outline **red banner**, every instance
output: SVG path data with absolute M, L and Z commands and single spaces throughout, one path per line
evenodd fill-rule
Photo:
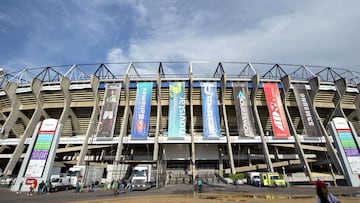
M 274 137 L 279 138 L 286 138 L 290 136 L 289 128 L 286 119 L 283 107 L 278 88 L 277 83 L 263 83 L 263 86 L 267 103 L 269 113 L 272 123 Z

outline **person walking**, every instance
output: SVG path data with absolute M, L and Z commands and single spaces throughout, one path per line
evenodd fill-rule
M 29 190 L 28 196 L 33 196 L 35 185 L 35 183 L 31 183 Z
M 235 181 L 236 191 L 239 191 L 240 179 L 237 178 Z
M 110 184 L 110 189 L 109 187 L 110 191 L 112 189 L 115 182 L 115 180 L 113 178 Z
M 118 195 L 119 181 L 117 180 L 118 181 L 114 181 L 113 186 L 113 195 L 116 196 Z
M 39 185 L 38 187 L 37 194 L 43 194 L 43 189 L 45 186 L 45 184 L 43 180 Z
M 333 194 L 329 193 L 327 186 L 328 185 L 324 182 L 319 180 L 315 182 L 317 195 L 317 202 L 320 203 L 340 203 L 340 202 Z
M 203 182 L 201 178 L 198 178 L 197 183 L 198 188 L 198 192 L 201 193 L 202 192 L 202 188 Z
M 79 179 L 76 183 L 75 193 L 78 194 L 80 193 L 80 181 Z
M 50 178 L 46 183 L 45 185 L 47 186 L 45 187 L 46 191 L 45 190 L 46 194 L 50 194 L 51 192 L 51 183 Z

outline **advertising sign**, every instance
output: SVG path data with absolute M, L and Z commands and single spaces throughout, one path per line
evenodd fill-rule
M 97 136 L 96 134 L 97 139 L 102 139 L 107 138 L 111 139 L 113 136 L 115 125 L 117 114 L 120 95 L 121 88 L 121 84 L 106 84 L 103 103 L 100 114 L 99 121 L 97 129 Z
M 346 119 L 339 117 L 333 119 L 334 125 L 339 139 L 344 151 L 346 157 L 353 173 L 359 174 L 360 172 L 360 155 L 359 148 L 356 143 L 354 139 L 353 134 L 348 124 Z
M 25 177 L 30 178 L 37 178 L 42 177 L 42 175 L 44 171 L 45 165 L 47 161 L 49 153 L 53 140 L 57 126 L 58 122 L 54 119 L 47 119 L 42 122 L 42 123 L 40 128 L 35 142 L 34 147 L 31 153 L 30 159 L 25 173 Z
M 269 113 L 272 124 L 274 136 L 276 138 L 286 138 L 290 136 L 289 128 L 287 123 L 285 114 L 279 92 L 277 83 L 263 83 L 263 86 L 267 103 Z
M 255 136 L 255 132 L 254 121 L 252 112 L 248 90 L 247 82 L 234 82 L 233 85 L 233 91 L 235 103 L 236 116 L 237 120 L 237 124 L 239 136 L 242 136 L 251 137 Z
M 218 105 L 217 90 L 217 86 L 216 82 L 205 82 L 200 84 L 201 85 L 202 101 L 202 106 L 203 128 L 203 132 L 204 138 L 220 138 L 220 121 Z
M 169 111 L 168 136 L 169 138 L 174 137 L 185 137 L 186 133 L 186 116 L 185 95 L 185 82 L 170 82 L 169 87 Z
M 309 96 L 304 84 L 293 84 L 293 89 L 296 100 L 296 101 L 300 114 L 303 125 L 308 137 L 314 137 L 321 136 L 321 135 L 318 130 L 316 130 L 319 124 L 316 121 L 315 113 Z
M 132 124 L 131 133 L 131 138 L 134 139 L 147 139 L 148 135 L 149 123 L 151 109 L 151 105 L 152 93 L 153 83 L 151 82 L 139 82 L 137 85 L 136 100 L 135 104 Z

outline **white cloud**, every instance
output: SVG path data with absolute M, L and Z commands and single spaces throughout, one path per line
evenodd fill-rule
M 114 48 L 110 50 L 107 55 L 107 62 L 111 63 L 115 63 L 123 61 L 129 61 L 127 57 L 125 55 L 124 57 L 123 50 L 120 48 Z
M 3 66 L 18 68 L 24 65 L 21 61 L 37 66 L 69 64 L 136 61 L 230 61 L 308 64 L 351 68 L 355 70 L 359 66 L 358 58 L 360 41 L 357 36 L 360 31 L 357 21 L 360 17 L 358 10 L 360 2 L 356 1 L 337 2 L 333 1 L 301 1 L 295 2 L 266 0 L 262 1 L 215 0 L 211 1 L 204 0 L 186 1 L 163 0 L 159 1 L 107 0 L 108 1 L 95 0 L 91 1 L 41 2 L 19 4 L 10 4 L 1 9 L 0 20 L 6 26 L 0 27 L 0 34 L 5 33 L 0 42 L 5 47 L 0 60 Z M 172 66 L 164 72 L 171 73 L 187 71 L 186 67 L 178 70 L 179 66 Z M 216 64 L 204 70 L 211 74 L 215 71 Z M 154 72 L 158 67 L 144 67 L 142 69 Z M 12 30 L 13 34 L 5 34 L 6 30 Z M 115 68 L 115 73 L 124 68 Z M 11 19 L 12 23 L 5 21 Z
M 146 38 L 132 38 L 126 53 L 122 53 L 122 57 L 143 61 L 186 60 L 237 61 L 307 64 L 342 67 L 347 66 L 355 67 L 359 65 L 358 58 L 360 41 L 357 35 L 360 31 L 357 21 L 360 17 L 358 2 L 344 3 L 322 1 L 308 2 L 290 5 L 286 3 L 279 7 L 279 11 L 268 14 L 251 25 L 239 22 L 243 19 L 252 20 L 242 16 L 242 12 L 228 14 L 225 9 L 227 8 L 233 11 L 231 3 L 221 8 L 222 15 L 218 17 L 211 15 L 213 5 L 204 4 L 202 8 L 181 6 L 169 2 L 159 5 L 147 5 L 146 9 L 141 8 L 140 16 L 147 16 L 141 18 L 148 29 Z M 207 70 L 214 72 L 216 67 Z M 256 12 L 265 12 L 261 10 Z

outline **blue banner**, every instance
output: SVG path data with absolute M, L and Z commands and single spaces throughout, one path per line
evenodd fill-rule
M 168 121 L 169 119 L 168 128 L 168 137 L 171 138 L 185 137 L 186 133 L 186 115 L 185 96 L 184 92 L 185 88 L 185 82 L 170 82 L 169 89 L 169 115 Z
M 203 128 L 203 132 L 204 138 L 219 138 L 221 133 L 220 132 L 220 122 L 219 115 L 217 91 L 217 86 L 216 82 L 208 82 L 204 83 L 201 83 L 202 103 Z
M 135 104 L 132 124 L 131 133 L 131 138 L 134 139 L 147 139 L 149 126 L 149 123 L 151 107 L 152 92 L 153 84 L 152 82 L 138 82 L 137 85 L 136 100 Z

